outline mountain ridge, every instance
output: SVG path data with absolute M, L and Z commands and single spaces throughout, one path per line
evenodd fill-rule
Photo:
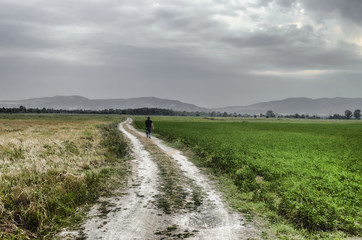
M 328 98 L 319 98 L 315 99 L 303 97 L 295 97 L 265 102 L 261 102 L 245 106 L 230 106 L 218 108 L 205 108 L 192 104 L 182 102 L 178 100 L 163 99 L 155 97 L 121 98 L 109 99 L 90 99 L 79 95 L 63 96 L 58 96 L 38 98 L 33 98 L 21 100 L 0 100 L 0 107 L 18 107 L 22 105 L 27 108 L 47 108 L 71 110 L 80 109 L 90 110 L 115 109 L 150 108 L 154 108 L 171 109 L 177 111 L 198 112 L 213 112 L 211 111 L 253 115 L 262 113 L 266 113 L 266 111 L 271 110 L 275 113 L 284 115 L 297 113 L 299 114 L 322 115 L 344 114 L 344 111 L 348 109 L 352 111 L 358 109 L 362 109 L 362 98 L 346 98 L 342 97 Z
M 210 110 L 206 108 L 202 108 L 192 104 L 186 103 L 176 100 L 163 99 L 154 97 L 129 98 L 127 99 L 123 98 L 107 99 L 91 99 L 76 95 L 70 96 L 60 96 L 37 98 L 33 98 L 21 100 L 0 100 L 0 107 L 16 107 L 23 106 L 27 108 L 47 108 L 71 110 L 80 109 L 90 110 L 115 109 L 148 108 L 156 108 L 171 109 L 177 111 L 187 111 L 191 112 L 202 111 L 206 112 Z
M 293 98 L 288 98 L 281 100 L 277 100 L 257 103 L 245 106 L 233 106 L 221 108 L 217 108 L 213 109 L 214 111 L 227 112 L 245 113 L 250 114 L 255 114 L 266 113 L 266 111 L 271 110 L 275 113 L 282 114 L 296 114 L 294 113 L 302 114 L 319 115 L 323 115 L 344 114 L 344 111 L 348 109 L 352 111 L 356 109 L 362 109 L 362 98 L 346 98 L 342 97 L 328 98 L 319 98 L 315 99 L 303 97 L 295 97 Z

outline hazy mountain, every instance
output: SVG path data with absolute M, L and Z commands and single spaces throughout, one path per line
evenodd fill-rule
M 78 96 L 56 96 L 54 97 L 47 97 L 13 101 L 0 101 L 0 107 L 18 107 L 22 105 L 27 108 L 41 108 L 64 109 L 68 110 L 79 109 L 95 110 L 108 109 L 128 109 L 143 108 L 145 107 L 150 108 L 154 108 L 171 109 L 177 111 L 187 111 L 191 112 L 196 111 L 208 111 L 208 109 L 198 107 L 192 104 L 189 104 L 174 100 L 163 99 L 152 97 L 133 98 L 127 99 L 89 99 L 84 97 Z
M 362 98 L 323 98 L 319 99 L 301 98 L 292 98 L 276 101 L 265 102 L 244 106 L 236 106 L 210 109 L 198 107 L 198 106 L 174 100 L 163 99 L 152 97 L 148 97 L 124 99 L 90 99 L 79 96 L 57 96 L 53 97 L 48 97 L 14 101 L 0 101 L 0 107 L 15 107 L 24 106 L 27 108 L 43 108 L 64 109 L 69 110 L 76 109 L 99 110 L 112 108 L 117 109 L 154 108 L 171 109 L 177 111 L 184 111 L 193 112 L 197 111 L 209 112 L 213 111 L 243 114 L 256 114 L 265 113 L 269 110 L 279 114 L 293 114 L 297 113 L 301 114 L 320 115 L 332 115 L 336 113 L 343 114 L 346 109 L 353 111 L 356 109 L 362 109 Z
M 275 113 L 282 114 L 293 114 L 297 113 L 301 114 L 320 115 L 332 115 L 336 113 L 340 114 L 344 114 L 344 111 L 348 109 L 352 111 L 352 112 L 356 109 L 362 109 L 362 98 L 322 98 L 318 99 L 302 98 L 289 98 L 284 100 L 265 102 L 259 103 L 246 106 L 236 106 L 220 108 L 212 109 L 215 111 L 243 114 L 256 114 L 265 113 L 269 110 L 271 110 Z

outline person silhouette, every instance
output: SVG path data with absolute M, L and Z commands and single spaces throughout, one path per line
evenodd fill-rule
M 154 126 L 152 120 L 150 120 L 150 117 L 147 117 L 147 120 L 145 121 L 146 133 L 146 137 L 150 139 L 151 139 L 151 134 L 153 128 L 154 130 Z

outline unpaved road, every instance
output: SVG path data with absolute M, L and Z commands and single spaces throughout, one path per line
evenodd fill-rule
M 127 189 L 122 192 L 122 196 L 102 200 L 107 203 L 107 210 L 101 214 L 101 206 L 97 205 L 92 208 L 89 214 L 89 219 L 83 226 L 81 236 L 85 239 L 123 239 L 127 240 L 136 239 L 221 239 L 259 239 L 257 232 L 251 224 L 246 224 L 245 219 L 226 205 L 221 196 L 208 178 L 200 172 L 198 168 L 185 157 L 181 152 L 166 145 L 159 139 L 152 136 L 152 140 L 146 139 L 143 134 L 132 127 L 130 118 L 119 125 L 119 129 L 129 141 L 132 149 L 134 159 L 132 163 L 132 175 L 129 180 Z M 143 142 L 158 148 L 174 162 L 178 169 L 190 183 L 189 185 L 181 183 L 185 192 L 192 193 L 191 188 L 197 187 L 202 193 L 202 201 L 198 207 L 178 210 L 167 214 L 157 205 L 157 197 L 161 195 L 160 186 L 163 180 L 160 176 L 160 170 L 155 157 L 146 150 Z

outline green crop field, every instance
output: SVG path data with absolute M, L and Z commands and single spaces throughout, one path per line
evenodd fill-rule
M 270 211 L 290 223 L 297 229 L 309 232 L 342 232 L 348 235 L 361 236 L 362 202 L 362 123 L 345 121 L 289 121 L 235 120 L 222 121 L 219 119 L 209 120 L 198 118 L 154 118 L 155 133 L 167 140 L 180 143 L 189 148 L 202 159 L 202 165 L 213 169 L 215 173 L 226 175 L 230 179 L 247 201 L 261 203 Z M 134 123 L 140 128 L 144 128 L 144 120 L 138 118 Z

